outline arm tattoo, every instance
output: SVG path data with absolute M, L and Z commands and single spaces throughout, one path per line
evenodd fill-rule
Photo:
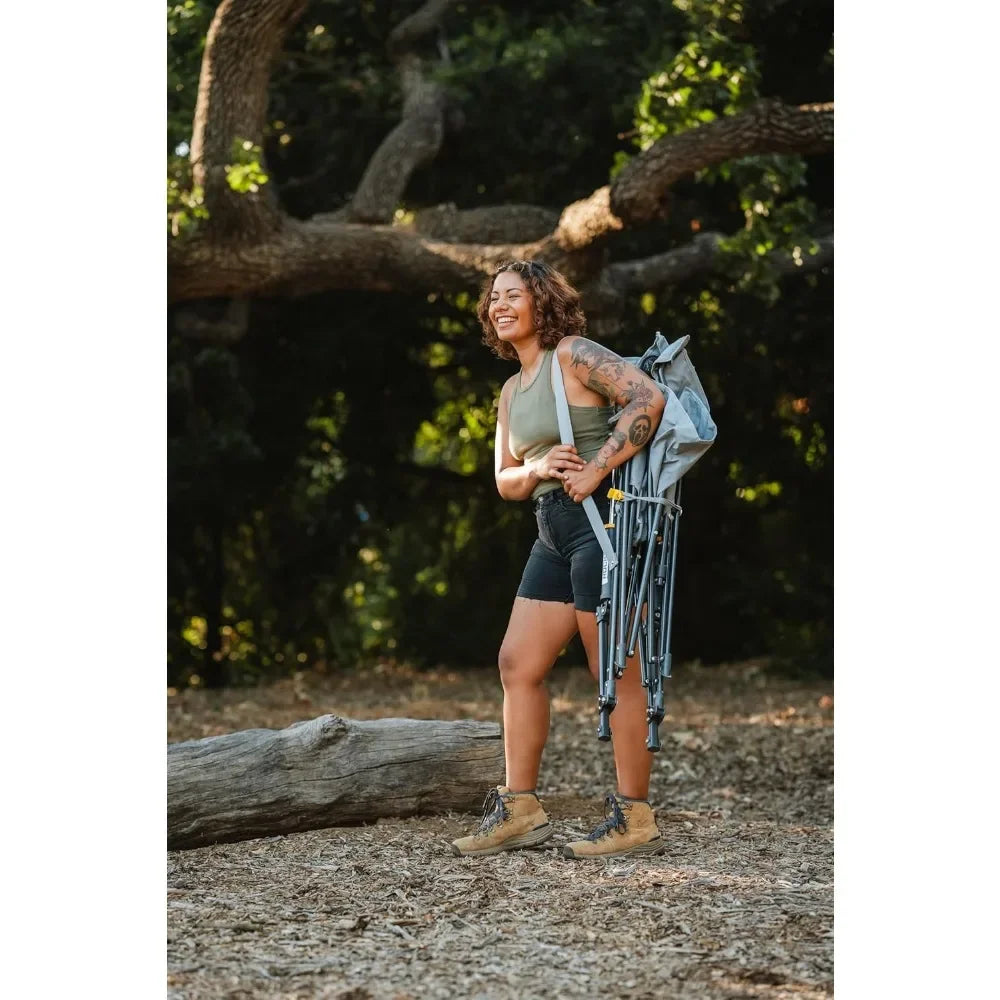
M 616 429 L 612 433 L 594 460 L 594 466 L 601 470 L 604 471 L 608 468 L 608 461 L 615 455 L 623 449 L 626 439 L 626 435 Z
M 628 436 L 631 443 L 637 448 L 641 448 L 645 443 L 649 437 L 651 430 L 651 420 L 646 414 L 641 414 L 633 420 L 628 431 Z
M 615 384 L 624 377 L 626 362 L 617 355 L 603 347 L 585 338 L 578 338 L 571 346 L 571 366 L 575 368 L 580 366 L 588 370 L 586 383 L 588 387 L 613 401 L 617 401 L 619 393 Z
M 628 404 L 625 408 L 625 412 L 633 412 L 640 409 L 645 410 L 653 399 L 653 391 L 644 383 L 629 380 L 627 394 Z
M 594 459 L 594 466 L 602 471 L 608 470 L 610 462 L 622 452 L 628 442 L 636 449 L 641 448 L 650 438 L 653 428 L 653 418 L 650 411 L 655 395 L 655 389 L 633 366 L 617 355 L 592 341 L 579 337 L 574 340 L 570 348 L 572 368 L 583 367 L 586 377 L 581 379 L 588 387 L 622 408 L 617 426 Z
M 577 338 L 571 346 L 571 367 L 582 366 L 586 371 L 586 385 L 612 402 L 624 407 L 623 414 L 631 415 L 639 411 L 646 411 L 653 398 L 653 391 L 643 379 L 627 378 L 630 365 L 617 355 L 597 344 L 584 338 Z

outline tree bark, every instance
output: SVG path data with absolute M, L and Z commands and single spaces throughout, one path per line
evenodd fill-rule
M 250 730 L 168 746 L 168 849 L 182 849 L 394 817 L 477 810 L 487 790 L 503 774 L 504 754 L 499 725 L 484 722 L 393 719 L 358 721 L 326 715 L 279 730 Z
M 215 14 L 206 39 L 192 135 L 191 156 L 194 184 L 201 186 L 211 213 L 204 229 L 212 241 L 255 241 L 280 227 L 283 216 L 271 183 L 265 183 L 257 192 L 241 194 L 231 190 L 226 179 L 227 167 L 233 157 L 233 143 L 247 141 L 259 146 L 263 141 L 271 68 L 284 43 L 288 31 L 305 10 L 309 0 L 222 0 Z

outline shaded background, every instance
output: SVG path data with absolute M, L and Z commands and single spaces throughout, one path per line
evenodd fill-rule
M 169 479 L 168 684 L 214 686 L 392 658 L 417 664 L 481 665 L 494 659 L 535 526 L 530 504 L 503 502 L 491 476 L 495 402 L 502 382 L 516 369 L 481 346 L 472 286 L 466 293 L 339 292 L 251 301 L 241 337 L 193 335 L 180 306 L 171 307 L 168 330 Z M 719 428 L 719 440 L 685 480 L 674 638 L 675 659 L 711 662 L 766 655 L 781 669 L 818 673 L 832 670 L 832 264 L 800 275 L 770 266 L 768 252 L 832 231 L 832 156 L 753 155 L 676 182 L 664 220 L 620 234 L 609 246 L 610 259 L 630 259 L 690 240 L 700 230 L 732 232 L 729 267 L 633 297 L 619 323 L 594 330 L 593 336 L 623 355 L 640 355 L 659 329 L 671 340 L 685 333 Z M 833 98 L 832 3 L 563 2 L 458 5 L 446 16 L 439 40 L 449 56 L 437 71 L 450 95 L 447 132 L 434 163 L 412 176 L 400 214 L 448 202 L 464 208 L 507 203 L 545 206 L 555 212 L 596 190 L 656 138 L 741 109 L 763 95 L 794 104 Z M 344 205 L 382 138 L 399 120 L 401 97 L 396 69 L 385 55 L 388 34 L 418 3 L 310 2 L 273 68 L 265 150 L 269 175 L 287 212 L 302 219 Z M 173 234 L 198 221 L 185 187 L 201 56 L 215 4 L 168 4 L 168 210 Z M 224 315 L 228 302 L 202 303 Z

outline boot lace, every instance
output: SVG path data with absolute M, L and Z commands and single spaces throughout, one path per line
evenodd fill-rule
M 478 832 L 480 834 L 486 834 L 496 826 L 506 820 L 509 815 L 502 797 L 496 788 L 492 788 L 487 795 L 483 807 L 483 813 Z
M 595 841 L 607 836 L 613 829 L 622 834 L 626 833 L 627 823 L 626 818 L 613 794 L 607 794 L 605 798 L 605 819 L 585 838 L 590 841 Z

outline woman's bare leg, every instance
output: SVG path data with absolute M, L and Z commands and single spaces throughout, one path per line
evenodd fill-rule
M 647 694 L 641 683 L 640 667 L 637 655 L 628 659 L 625 672 L 616 682 L 617 704 L 610 716 L 613 750 L 616 767 L 619 794 L 627 798 L 648 799 L 652 755 L 645 746 L 648 729 L 646 718 Z M 586 652 L 591 673 L 597 679 L 599 660 L 596 614 L 577 610 L 576 615 L 579 630 Z
M 513 791 L 531 790 L 536 787 L 541 758 L 549 730 L 549 696 L 545 680 L 558 655 L 578 629 L 573 605 L 516 597 L 499 655 L 500 675 L 504 693 L 503 709 L 506 785 Z

